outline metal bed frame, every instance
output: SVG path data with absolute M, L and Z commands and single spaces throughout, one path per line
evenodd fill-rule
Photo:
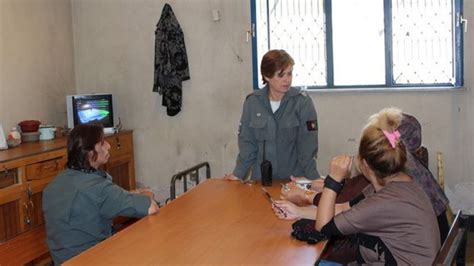
M 183 180 L 183 185 L 184 191 L 185 193 L 188 189 L 187 178 L 188 177 L 188 175 L 190 180 L 195 182 L 196 185 L 198 185 L 200 181 L 199 170 L 205 167 L 206 169 L 206 179 L 209 179 L 211 175 L 210 166 L 208 162 L 202 162 L 192 167 L 177 173 L 177 174 L 173 175 L 172 180 L 171 178 L 170 193 L 170 198 L 165 202 L 168 202 L 175 199 L 176 197 L 176 181 L 179 180 Z

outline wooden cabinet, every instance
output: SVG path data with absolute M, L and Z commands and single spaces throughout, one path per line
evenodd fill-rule
M 135 190 L 135 171 L 134 164 L 133 145 L 133 141 L 132 134 L 117 134 L 106 138 L 111 147 L 109 151 L 110 151 L 110 157 L 108 163 L 104 166 L 104 170 L 108 172 L 112 177 L 114 182 L 124 188 L 128 190 Z
M 48 253 L 45 237 L 44 226 L 44 220 L 42 210 L 42 192 L 49 182 L 64 168 L 67 161 L 66 138 L 61 138 L 53 140 L 22 144 L 18 147 L 0 152 L 0 265 L 13 265 L 30 264 Z M 103 168 L 111 174 L 115 183 L 128 190 L 135 189 L 135 180 L 133 146 L 133 132 L 128 130 L 112 135 L 106 136 L 106 140 L 111 144 L 109 161 Z

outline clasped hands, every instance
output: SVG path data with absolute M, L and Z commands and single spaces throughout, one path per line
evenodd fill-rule
M 154 196 L 154 194 L 151 188 L 138 188 L 134 190 L 131 190 L 130 193 L 136 194 L 140 194 L 145 195 L 151 199 L 151 200 L 155 201 Z

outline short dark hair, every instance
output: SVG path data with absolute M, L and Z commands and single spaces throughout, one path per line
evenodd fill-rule
M 75 127 L 70 133 L 68 138 L 67 147 L 68 159 L 67 166 L 70 168 L 91 169 L 90 160 L 94 160 L 97 158 L 97 154 L 95 150 L 95 145 L 100 142 L 104 140 L 103 128 L 101 125 L 91 124 L 83 124 Z M 89 154 L 92 150 L 93 154 L 91 158 L 89 158 Z
M 263 57 L 261 63 L 260 69 L 262 77 L 263 84 L 266 84 L 267 82 L 264 77 L 272 78 L 278 70 L 282 71 L 288 67 L 294 65 L 294 61 L 292 57 L 284 50 L 269 50 Z

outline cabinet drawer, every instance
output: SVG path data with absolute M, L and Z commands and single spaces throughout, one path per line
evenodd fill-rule
M 17 169 L 12 169 L 14 170 L 6 170 L 0 171 L 0 189 L 1 189 L 12 186 L 12 185 L 19 184 L 19 181 Z
M 110 153 L 110 157 L 114 157 L 129 153 L 131 153 L 133 149 L 132 135 L 130 134 L 126 134 L 124 135 L 108 136 L 106 139 L 109 143 L 111 147 L 109 151 Z
M 40 179 L 57 175 L 61 170 L 63 170 L 66 162 L 66 158 L 64 157 L 59 157 L 61 158 L 57 158 L 50 160 L 44 161 L 37 163 L 29 165 L 27 165 L 26 170 L 26 174 L 27 180 L 31 180 Z

